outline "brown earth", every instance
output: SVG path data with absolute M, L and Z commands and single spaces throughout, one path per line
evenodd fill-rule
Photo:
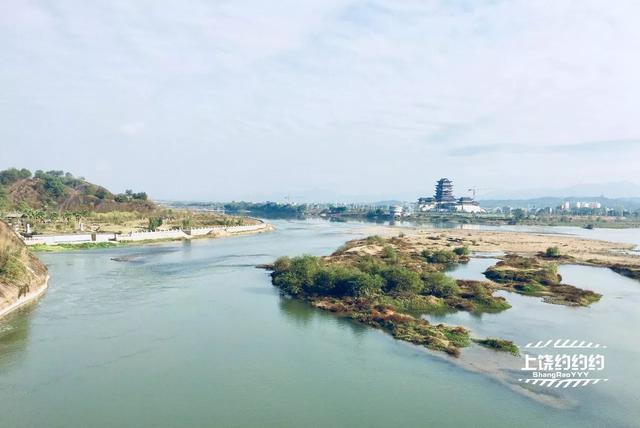
M 28 249 L 22 241 L 6 223 L 0 220 L 0 316 L 4 315 L 9 309 L 22 301 L 26 301 L 40 294 L 46 288 L 47 278 L 47 269 Z

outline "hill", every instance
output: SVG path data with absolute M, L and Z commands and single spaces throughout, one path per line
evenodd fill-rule
M 623 208 L 629 210 L 635 210 L 640 208 L 640 198 L 635 197 L 619 198 L 610 198 L 603 196 L 570 196 L 562 197 L 549 196 L 526 199 L 520 199 L 516 198 L 512 199 L 481 199 L 480 202 L 483 207 L 488 208 L 494 208 L 508 206 L 515 208 L 534 208 L 555 207 L 560 205 L 565 202 L 569 202 L 573 204 L 586 201 L 591 202 L 598 202 L 604 207 L 615 209 Z
M 30 170 L 11 168 L 0 172 L 0 209 L 11 210 L 25 207 L 51 211 L 70 211 L 85 210 L 91 212 L 132 211 L 147 212 L 156 209 L 155 204 L 149 200 L 145 192 L 135 193 L 129 190 L 122 194 L 115 194 L 103 187 L 89 182 L 68 172 L 60 171 L 37 171 L 32 175 Z
M 22 241 L 6 223 L 0 220 L 0 317 L 24 303 L 38 296 L 46 289 L 47 281 L 47 269 L 27 248 Z

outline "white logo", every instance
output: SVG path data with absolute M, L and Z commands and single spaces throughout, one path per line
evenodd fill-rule
M 525 349 L 539 349 L 544 351 L 540 354 L 530 354 L 525 351 L 524 356 L 524 367 L 520 369 L 526 373 L 527 377 L 518 379 L 520 382 L 547 387 L 563 388 L 583 386 L 609 381 L 602 376 L 605 368 L 605 357 L 602 352 L 607 346 L 584 341 L 558 339 L 526 344 Z

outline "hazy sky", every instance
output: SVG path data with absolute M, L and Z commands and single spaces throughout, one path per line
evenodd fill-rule
M 442 175 L 455 179 L 460 194 L 473 185 L 491 193 L 509 189 L 563 187 L 587 182 L 640 181 L 640 1 L 503 1 L 353 0 L 113 1 L 108 2 L 0 0 L 0 168 L 64 169 L 120 192 L 126 188 L 145 190 L 155 198 L 244 199 L 345 195 L 412 198 L 432 192 L 433 182 Z

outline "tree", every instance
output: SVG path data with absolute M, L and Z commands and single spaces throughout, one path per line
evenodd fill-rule
M 65 191 L 65 187 L 61 180 L 59 176 L 50 175 L 48 174 L 43 177 L 43 187 L 48 195 L 54 198 L 57 198 L 63 195 Z
M 95 192 L 95 196 L 99 199 L 103 200 L 108 195 L 108 191 L 105 189 L 101 187 L 98 187 Z
M 8 185 L 22 179 L 26 179 L 31 177 L 31 172 L 27 169 L 22 169 L 18 170 L 17 168 L 10 168 L 0 172 L 0 185 Z
M 524 210 L 520 208 L 514 209 L 512 214 L 514 219 L 517 221 L 524 219 L 526 216 L 526 214 Z
M 146 201 L 148 198 L 147 194 L 144 192 L 137 192 L 139 193 L 135 193 L 132 195 L 132 199 Z

